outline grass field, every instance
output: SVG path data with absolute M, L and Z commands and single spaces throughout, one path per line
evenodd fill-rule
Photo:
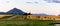
M 42 21 L 30 20 L 0 20 L 0 26 L 52 26 L 54 25 L 50 23 L 53 23 L 57 21 Z

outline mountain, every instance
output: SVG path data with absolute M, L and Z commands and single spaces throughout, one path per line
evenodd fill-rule
M 60 16 L 60 14 L 57 15 Z
M 40 16 L 50 16 L 44 13 L 41 14 L 33 14 L 31 15 Z
M 5 14 L 7 12 L 0 12 L 0 14 Z
M 24 15 L 22 14 L 26 13 L 21 10 L 16 8 L 13 8 L 13 9 L 5 13 L 9 14 L 13 14 L 20 15 Z

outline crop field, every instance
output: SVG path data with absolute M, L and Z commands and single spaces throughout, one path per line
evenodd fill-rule
M 5 16 L 1 18 L 0 19 L 0 26 L 54 26 L 53 22 L 54 23 L 55 23 L 59 22 L 60 24 L 60 20 L 29 20 L 25 18 L 28 16 L 21 16 L 18 15 L 14 16 Z
M 55 25 L 50 23 L 54 23 L 56 21 L 45 21 L 41 20 L 43 21 L 39 20 L 41 21 L 37 20 L 39 21 L 33 20 L 0 20 L 0 26 L 51 26 Z

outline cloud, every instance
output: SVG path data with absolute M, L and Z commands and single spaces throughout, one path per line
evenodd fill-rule
M 39 4 L 39 2 L 27 2 L 25 3 L 32 4 Z
M 53 2 L 58 3 L 60 3 L 60 0 L 53 0 Z
M 60 3 L 60 0 L 43 0 L 49 3 Z

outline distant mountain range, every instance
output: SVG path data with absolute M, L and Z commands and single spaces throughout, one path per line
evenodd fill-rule
M 56 16 L 54 15 L 50 15 L 43 13 L 39 13 L 41 14 L 33 14 L 31 15 L 38 16 Z
M 0 12 L 0 14 L 11 14 L 20 15 L 24 15 L 22 14 L 26 13 L 21 10 L 16 8 L 12 8 L 14 9 L 7 11 L 9 12 Z
M 25 12 L 22 11 L 22 10 L 15 8 L 13 8 L 13 9 L 5 13 L 10 14 L 12 14 L 21 15 L 25 13 Z
M 31 15 L 38 16 L 50 16 L 44 13 L 41 14 L 33 14 Z
M 6 12 L 0 12 L 0 14 L 6 14 Z

